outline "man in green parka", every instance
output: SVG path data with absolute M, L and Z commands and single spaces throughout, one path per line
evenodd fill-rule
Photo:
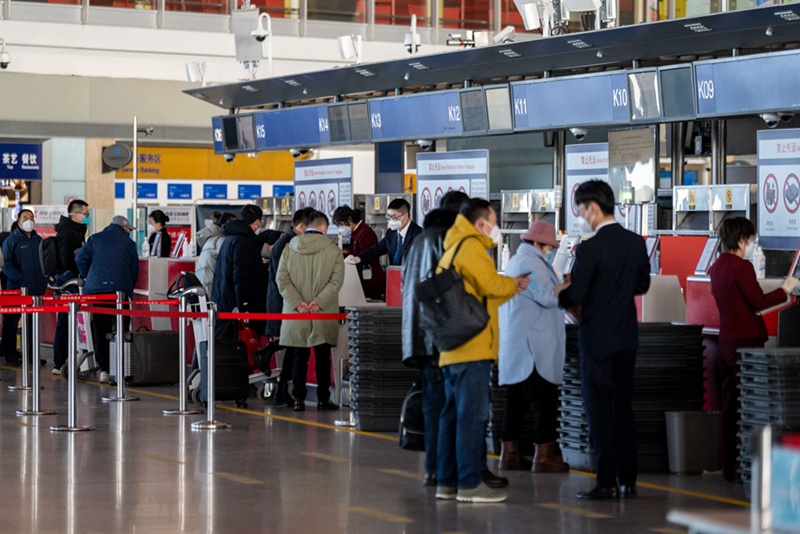
M 277 286 L 284 300 L 282 313 L 339 313 L 338 295 L 344 281 L 344 265 L 341 251 L 327 235 L 329 221 L 325 214 L 315 211 L 309 215 L 307 230 L 291 241 L 282 254 L 277 273 Z M 318 404 L 319 410 L 333 410 L 339 408 L 330 398 L 331 368 L 331 347 L 336 345 L 338 338 L 338 320 L 291 320 L 282 322 L 280 336 L 282 346 L 296 347 L 293 371 L 293 393 L 295 400 L 294 411 L 305 411 L 307 365 L 311 347 L 315 349 Z

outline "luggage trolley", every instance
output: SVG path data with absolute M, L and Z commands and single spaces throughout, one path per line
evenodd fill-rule
M 94 346 L 91 328 L 91 313 L 79 311 L 77 315 L 78 335 L 78 353 L 77 357 L 78 367 L 78 371 L 76 377 L 79 381 L 84 382 L 88 379 L 91 373 L 99 372 L 100 368 L 96 362 L 94 350 Z M 78 287 L 79 294 L 83 294 L 84 279 L 79 278 L 75 278 L 69 280 L 60 286 L 51 286 L 57 296 L 64 293 L 71 294 L 70 287 Z M 67 379 L 69 371 L 69 363 L 65 363 L 60 369 L 62 378 Z

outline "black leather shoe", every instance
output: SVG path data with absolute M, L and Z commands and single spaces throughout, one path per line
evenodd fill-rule
M 329 399 L 324 401 L 318 402 L 317 407 L 319 411 L 328 410 L 338 410 L 339 406 L 335 403 Z
M 16 367 L 22 366 L 21 365 L 21 359 L 14 356 L 6 356 L 5 359 L 5 364 L 9 366 Z
M 615 500 L 619 498 L 619 496 L 617 488 L 610 488 L 594 487 L 591 491 L 585 492 L 580 492 L 576 494 L 577 499 L 590 500 Z
M 425 473 L 423 481 L 423 486 L 428 487 L 436 487 L 437 485 L 437 479 L 436 474 Z
M 507 478 L 498 476 L 494 474 L 488 469 L 484 469 L 481 473 L 481 481 L 489 487 L 494 489 L 498 489 L 508 487 L 509 483 Z
M 305 402 L 296 400 L 294 403 L 294 411 L 305 411 Z
M 619 485 L 619 496 L 624 499 L 637 499 L 638 493 L 635 485 Z

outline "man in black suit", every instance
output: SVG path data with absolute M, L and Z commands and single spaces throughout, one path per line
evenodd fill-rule
M 615 206 L 613 191 L 606 182 L 590 181 L 579 186 L 575 193 L 575 202 L 583 219 L 585 231 L 595 231 L 596 235 L 578 247 L 569 283 L 563 283 L 556 288 L 560 306 L 566 308 L 581 306 L 579 329 L 579 343 L 583 398 L 588 421 L 590 442 L 595 452 L 597 467 L 596 485 L 591 491 L 578 493 L 577 498 L 594 500 L 636 497 L 636 443 L 632 404 L 633 380 L 638 337 L 637 319 L 634 296 L 647 292 L 650 283 L 649 262 L 644 240 L 639 236 L 622 228 L 615 220 L 613 213 Z
M 367 264 L 388 253 L 389 258 L 389 265 L 400 266 L 402 262 L 404 251 L 408 249 L 413 239 L 422 232 L 422 228 L 410 219 L 410 205 L 405 199 L 399 198 L 394 200 L 388 205 L 387 216 L 389 229 L 383 239 L 362 253 L 358 256 L 348 256 L 344 262 L 356 264 L 363 263 Z

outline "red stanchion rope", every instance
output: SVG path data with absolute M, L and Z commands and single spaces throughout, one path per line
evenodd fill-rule
M 130 304 L 135 305 L 172 305 L 176 306 L 179 304 L 179 300 L 175 299 L 167 299 L 165 300 L 155 300 L 135 301 L 131 301 Z
M 178 318 L 182 317 L 186 318 L 195 319 L 205 318 L 209 315 L 207 313 L 193 312 L 163 311 L 141 310 L 130 310 L 126 309 L 120 310 L 110 307 L 81 306 L 81 311 L 95 314 L 106 315 L 120 315 L 128 317 L 150 317 L 173 318 Z
M 43 297 L 43 301 L 48 302 L 87 302 L 110 301 L 116 301 L 117 297 L 116 294 L 89 294 L 85 295 L 75 294 L 63 294 L 57 297 L 53 296 Z M 4 302 L 1 298 L 0 300 L 0 305 Z
M 33 297 L 29 296 L 13 296 L 9 297 L 0 297 L 0 306 L 4 307 L 8 306 L 13 307 L 31 305 L 33 301 Z
M 26 307 L 0 307 L 0 314 L 9 314 L 14 315 L 23 314 L 46 313 L 62 313 L 70 311 L 68 306 L 28 306 Z
M 346 314 L 330 313 L 315 314 L 283 313 L 240 313 L 220 312 L 217 317 L 222 320 L 276 320 L 346 320 Z M 80 311 L 105 315 L 120 315 L 130 317 L 141 317 L 186 318 L 195 319 L 208 317 L 207 313 L 199 312 L 158 311 L 146 310 L 118 310 L 114 308 L 106 307 L 82 306 Z
M 20 290 L 0 290 L 0 296 L 20 296 L 23 292 Z

